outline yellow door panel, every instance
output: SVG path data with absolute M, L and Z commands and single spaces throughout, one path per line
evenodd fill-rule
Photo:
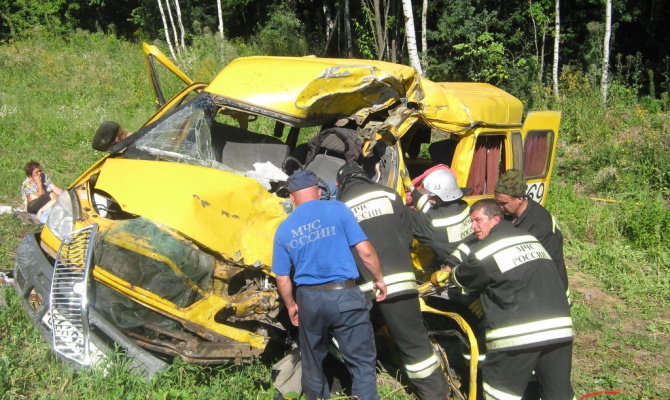
M 561 115 L 560 111 L 536 111 L 529 113 L 524 124 L 521 132 L 524 144 L 524 175 L 526 176 L 528 185 L 527 195 L 532 199 L 543 205 L 545 204 L 551 178 L 556 152 Z

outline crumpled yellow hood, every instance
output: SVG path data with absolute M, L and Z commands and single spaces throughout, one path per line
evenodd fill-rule
M 272 257 L 272 242 L 277 226 L 286 217 L 285 200 L 268 193 L 260 184 L 252 179 L 224 171 L 192 165 L 167 162 L 110 158 L 104 163 L 95 187 L 110 194 L 120 205 L 124 211 L 139 215 L 173 229 L 232 261 L 257 266 L 270 266 Z

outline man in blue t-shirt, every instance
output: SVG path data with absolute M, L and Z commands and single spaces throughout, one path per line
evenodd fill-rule
M 369 319 L 370 301 L 361 291 L 355 283 L 359 273 L 350 249 L 354 247 L 373 279 L 373 289 L 377 294 L 376 301 L 383 301 L 386 297 L 386 290 L 377 255 L 349 208 L 341 202 L 319 201 L 321 192 L 316 176 L 310 171 L 299 171 L 288 178 L 290 197 L 296 208 L 279 226 L 275 234 L 273 254 L 272 269 L 276 276 L 277 285 L 293 325 L 298 326 L 302 365 L 302 387 L 307 399 L 330 398 L 330 390 L 323 372 L 323 362 L 327 355 L 331 335 L 336 340 L 352 379 L 352 395 L 362 399 L 377 399 L 375 366 L 376 354 L 373 329 Z M 293 279 L 297 287 L 295 300 L 290 276 L 293 269 Z

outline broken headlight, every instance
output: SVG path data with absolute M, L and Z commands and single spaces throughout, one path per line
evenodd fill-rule
M 74 226 L 75 214 L 73 196 L 71 192 L 65 189 L 58 198 L 49 216 L 46 224 L 50 231 L 60 240 L 74 230 Z

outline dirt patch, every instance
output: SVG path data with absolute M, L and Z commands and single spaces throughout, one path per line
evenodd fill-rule
M 670 334 L 668 330 L 670 318 L 670 310 L 657 309 L 651 319 L 648 314 L 643 317 L 637 308 L 628 306 L 625 301 L 602 289 L 599 282 L 591 276 L 572 270 L 570 278 L 570 283 L 574 301 L 586 308 L 591 320 L 586 323 L 587 327 L 576 331 L 573 353 L 573 378 L 579 398 L 586 391 L 613 389 L 625 390 L 629 392 L 670 398 Z

